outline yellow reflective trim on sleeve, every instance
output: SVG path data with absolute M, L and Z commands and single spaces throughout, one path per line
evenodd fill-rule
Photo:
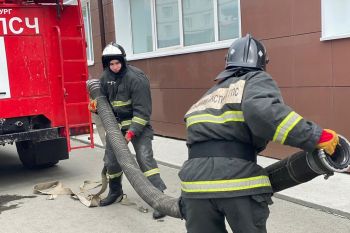
M 278 126 L 274 135 L 273 140 L 275 142 L 277 142 L 283 145 L 289 133 L 302 118 L 300 115 L 293 111 L 289 113 Z
M 118 123 L 120 129 L 121 127 L 121 129 L 127 127 L 131 125 L 131 120 L 124 120 L 126 121 L 122 121 L 121 123 Z
M 124 120 L 126 121 L 122 121 L 120 124 L 123 128 L 123 126 L 127 126 L 131 125 L 131 120 Z
M 111 103 L 113 107 L 120 107 L 124 106 L 131 105 L 132 102 L 130 98 L 129 100 L 125 101 L 112 101 Z
M 132 119 L 133 122 L 140 124 L 144 126 L 147 124 L 147 121 L 141 118 L 134 116 Z
M 148 171 L 144 172 L 144 175 L 147 177 L 157 174 L 161 173 L 160 172 L 160 169 L 159 168 L 155 168 L 153 169 L 152 169 Z
M 284 143 L 289 133 L 302 118 L 301 116 L 298 116 L 296 120 L 289 126 L 287 130 L 283 137 L 282 142 L 281 140 L 281 144 L 285 144 Z
M 186 126 L 187 128 L 194 124 L 201 123 L 209 123 L 222 124 L 228 122 L 244 122 L 244 118 L 243 113 L 242 111 L 227 111 L 222 114 L 217 116 L 216 115 L 208 114 L 200 114 L 191 116 L 186 119 Z
M 244 178 L 238 179 L 223 180 L 207 181 L 181 182 L 182 191 L 190 193 L 198 192 L 196 193 L 215 192 L 227 192 L 245 190 L 257 188 L 268 187 L 272 187 L 268 176 L 257 176 L 255 177 Z
M 108 174 L 107 172 L 106 177 L 109 179 L 113 179 L 119 177 L 124 173 L 122 172 L 118 172 L 120 173 Z
M 284 125 L 287 124 L 288 120 L 292 117 L 293 113 L 294 112 L 290 112 L 283 120 L 278 126 L 275 132 L 273 139 L 273 141 L 277 141 L 277 137 L 280 135 L 280 131 L 282 130 Z

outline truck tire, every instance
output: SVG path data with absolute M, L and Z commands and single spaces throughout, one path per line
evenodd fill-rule
M 32 169 L 52 167 L 59 162 L 59 160 L 68 158 L 68 153 L 67 146 L 65 137 L 57 139 L 39 142 L 26 141 L 22 141 L 16 142 L 17 151 L 20 159 L 24 167 Z

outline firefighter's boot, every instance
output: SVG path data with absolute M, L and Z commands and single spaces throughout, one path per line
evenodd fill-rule
M 121 181 L 122 180 L 122 176 L 121 176 L 109 180 L 109 191 L 108 195 L 105 199 L 101 200 L 99 205 L 102 206 L 106 206 L 114 203 L 115 202 L 120 202 L 123 198 L 123 193 Z

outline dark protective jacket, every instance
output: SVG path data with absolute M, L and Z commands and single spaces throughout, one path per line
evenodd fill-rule
M 189 109 L 185 116 L 187 131 L 187 141 L 190 157 L 184 164 L 179 174 L 182 187 L 182 196 L 189 198 L 209 198 L 230 197 L 268 193 L 272 192 L 271 185 L 267 175 L 263 168 L 256 164 L 256 155 L 264 149 L 270 140 L 286 145 L 297 147 L 307 151 L 313 151 L 323 130 L 314 123 L 304 119 L 284 103 L 278 87 L 268 73 L 261 71 L 253 71 L 237 77 L 228 77 L 213 87 L 196 103 Z M 190 153 L 196 148 L 196 155 L 191 157 Z M 228 149 L 224 149 L 228 145 L 233 145 Z
M 145 126 L 151 128 L 150 123 L 150 119 L 152 108 L 152 104 L 149 81 L 146 75 L 139 69 L 128 64 L 122 74 L 114 74 L 109 68 L 105 69 L 100 80 L 102 92 L 108 99 L 112 107 L 115 116 L 123 132 L 130 130 L 134 132 L 136 136 L 140 135 Z

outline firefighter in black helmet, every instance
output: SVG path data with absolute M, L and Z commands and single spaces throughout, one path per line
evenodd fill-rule
M 159 169 L 153 155 L 152 145 L 153 131 L 150 122 L 152 107 L 150 88 L 149 81 L 146 75 L 139 69 L 126 63 L 126 55 L 123 47 L 115 43 L 110 43 L 104 48 L 102 56 L 102 61 L 104 69 L 100 82 L 102 91 L 109 101 L 122 132 L 125 136 L 125 140 L 132 143 L 136 153 L 136 158 L 141 169 L 153 185 L 160 190 L 163 191 L 167 188 L 160 176 Z M 107 171 L 107 176 L 109 180 L 109 193 L 107 197 L 100 202 L 100 206 L 104 206 L 121 201 L 123 196 L 122 183 L 122 170 L 114 154 L 110 143 L 107 137 L 104 160 Z M 166 216 L 155 209 L 153 213 L 153 218 L 156 219 Z M 90 111 L 96 111 L 96 101 L 91 101 L 90 106 Z
M 303 118 L 284 103 L 278 87 L 269 74 L 264 71 L 268 60 L 264 45 L 249 35 L 235 40 L 229 49 L 226 58 L 226 69 L 216 77 L 217 83 L 205 93 L 202 98 L 191 107 L 185 115 L 187 131 L 187 143 L 189 151 L 189 158 L 184 164 L 179 173 L 182 189 L 182 209 L 186 222 L 186 228 L 189 233 L 226 233 L 225 217 L 234 233 L 261 233 L 266 232 L 266 222 L 269 215 L 268 205 L 272 203 L 272 188 L 266 171 L 256 163 L 258 153 L 264 149 L 269 141 L 273 141 L 286 145 L 297 147 L 307 151 L 312 151 L 317 148 L 324 149 L 329 155 L 333 154 L 339 139 L 336 133 L 331 130 L 323 129 L 314 123 Z

